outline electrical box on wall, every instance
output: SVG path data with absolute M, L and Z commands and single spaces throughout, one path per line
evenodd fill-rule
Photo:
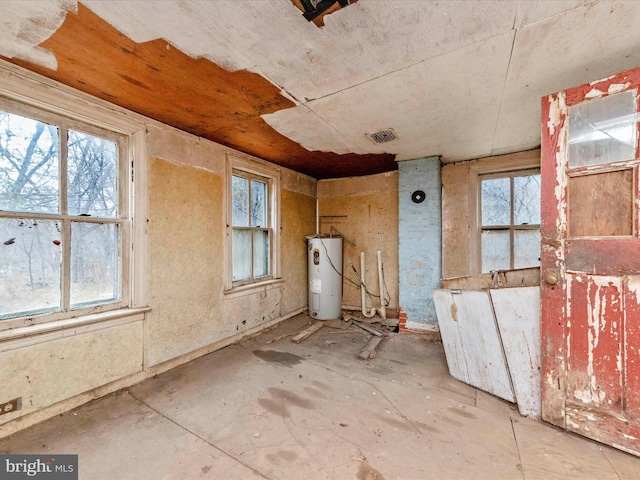
M 21 409 L 22 405 L 22 397 L 19 397 L 4 403 L 0 404 L 0 415 L 4 415 Z

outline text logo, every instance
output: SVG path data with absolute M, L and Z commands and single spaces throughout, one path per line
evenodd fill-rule
M 49 480 L 78 480 L 78 455 L 0 455 L 0 478 L 8 480 L 28 480 L 32 479 Z

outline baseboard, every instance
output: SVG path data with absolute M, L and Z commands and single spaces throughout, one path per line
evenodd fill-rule
M 100 386 L 43 408 L 37 411 L 22 416 L 0 425 L 0 438 L 4 438 L 27 428 L 74 409 L 93 400 L 100 398 L 122 389 L 130 387 L 147 379 L 225 347 L 251 336 L 303 312 L 306 308 L 300 308 L 281 317 L 262 323 L 247 330 L 209 345 L 154 366 L 150 367 L 143 371 L 127 376 L 105 385 Z

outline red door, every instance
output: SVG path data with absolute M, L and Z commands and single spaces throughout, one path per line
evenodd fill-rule
M 638 125 L 640 68 L 601 81 L 583 85 L 542 99 L 542 253 L 542 416 L 544 420 L 577 433 L 635 454 L 640 455 L 640 315 L 639 160 Z

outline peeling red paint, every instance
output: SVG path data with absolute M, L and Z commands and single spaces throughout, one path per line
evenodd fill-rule
M 624 311 L 625 315 L 624 364 L 624 408 L 629 419 L 636 422 L 640 422 L 640 373 L 640 328 L 640 276 L 630 276 L 625 278 L 624 283 Z
M 541 207 L 541 240 L 542 302 L 541 361 L 543 374 L 541 383 L 542 397 L 542 419 L 561 427 L 565 426 L 563 406 L 565 395 L 565 370 L 563 353 L 564 349 L 565 327 L 564 322 L 560 321 L 564 316 L 564 295 L 565 285 L 562 279 L 555 285 L 549 285 L 543 280 L 550 269 L 562 270 L 564 266 L 561 260 L 555 255 L 562 242 L 562 232 L 558 232 L 559 216 L 558 201 L 556 197 L 556 156 L 558 149 L 558 138 L 564 125 L 565 115 L 561 116 L 552 122 L 551 107 L 560 100 L 557 94 L 542 99 L 542 117 L 543 121 L 542 136 L 541 170 L 542 184 Z M 566 200 L 566 188 L 561 195 Z
M 568 107 L 586 100 L 640 87 L 640 67 L 601 81 L 589 83 L 542 99 L 542 149 L 541 172 L 542 180 L 541 227 L 542 249 L 541 257 L 542 297 L 542 417 L 548 422 L 640 456 L 640 251 L 639 224 L 640 190 L 638 147 L 635 160 L 616 164 L 585 167 L 569 171 L 566 151 L 568 132 L 567 118 Z M 570 225 L 568 202 L 575 204 L 581 199 L 568 197 L 568 175 L 591 175 L 622 168 L 633 168 L 633 230 L 631 235 L 591 237 L 569 237 Z M 559 272 L 560 281 L 553 285 L 544 282 L 548 273 Z
M 640 70 L 636 68 L 628 71 L 617 74 L 605 79 L 594 82 L 586 83 L 566 91 L 566 100 L 567 106 L 572 106 L 581 102 L 588 98 L 591 91 L 603 92 L 600 96 L 605 96 L 609 93 L 612 86 L 619 85 L 624 86 L 624 90 L 634 89 L 640 85 Z M 620 90 L 616 87 L 611 93 L 618 93 Z
M 567 254 L 566 269 L 570 271 L 602 275 L 631 275 L 640 274 L 640 256 L 638 250 L 638 238 L 621 238 L 579 238 L 567 240 L 565 245 Z
M 622 336 L 624 321 L 622 307 L 622 293 L 619 279 L 615 277 L 606 277 L 582 275 L 571 275 L 571 284 L 568 299 L 570 303 L 571 320 L 568 350 L 570 354 L 567 364 L 568 374 L 568 398 L 590 405 L 599 406 L 622 413 Z

